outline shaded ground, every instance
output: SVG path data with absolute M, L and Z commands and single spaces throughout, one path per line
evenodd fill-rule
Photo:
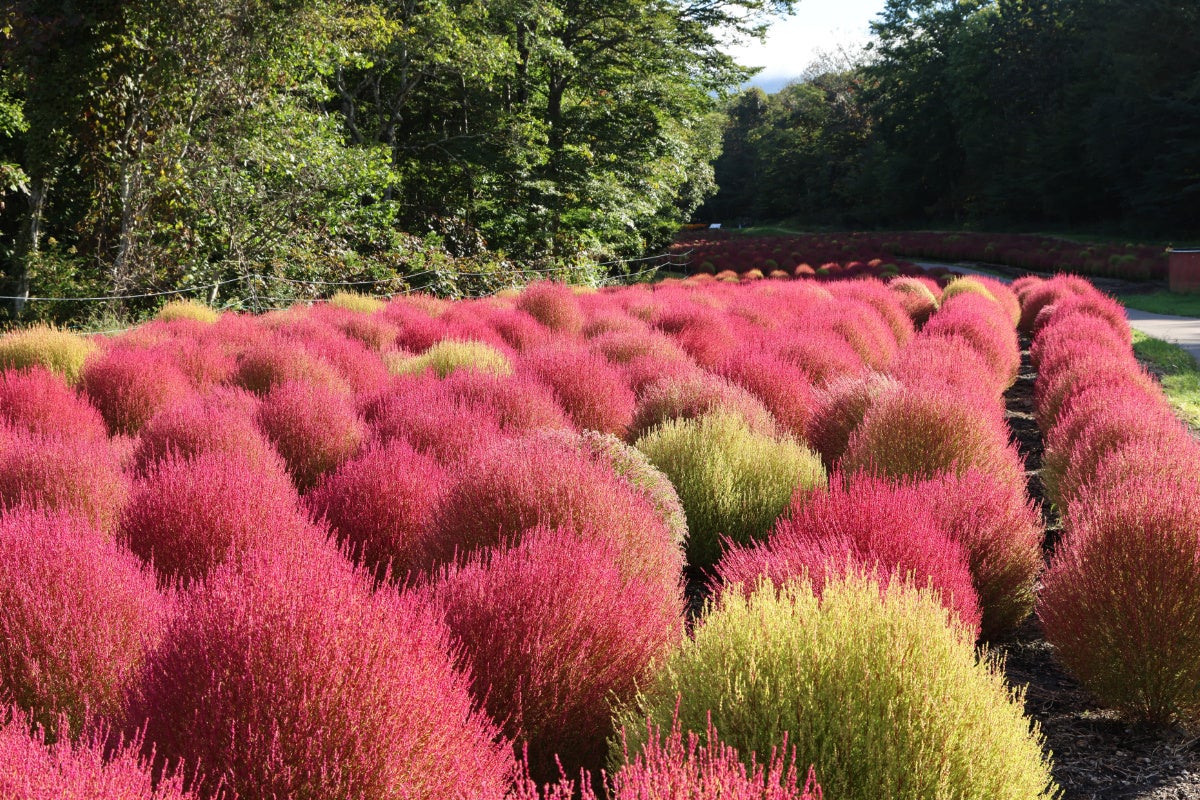
M 1040 723 L 1054 757 L 1054 776 L 1063 790 L 1063 800 L 1200 800 L 1200 740 L 1175 729 L 1130 725 L 1102 707 L 1058 666 L 1034 616 L 1030 617 L 1012 638 L 996 646 L 1006 657 L 1006 673 L 1011 684 L 1026 686 L 1026 713 Z M 1035 374 L 1028 365 L 1028 341 L 1023 341 L 1023 367 L 1018 381 L 1006 395 L 1009 423 L 1026 462 L 1031 496 L 1041 505 L 1048 524 L 1046 550 L 1048 558 L 1058 540 L 1059 524 L 1052 508 L 1044 500 L 1040 475 L 1043 443 L 1032 417 L 1032 393 Z

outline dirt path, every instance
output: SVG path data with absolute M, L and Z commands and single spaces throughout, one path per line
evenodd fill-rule
M 996 645 L 1006 658 L 1006 675 L 1012 684 L 1026 686 L 1026 713 L 1040 723 L 1054 758 L 1054 776 L 1063 790 L 1063 800 L 1200 800 L 1200 744 L 1178 730 L 1130 725 L 1099 705 L 1059 667 L 1033 615 L 1011 639 Z M 1033 418 L 1033 385 L 1036 375 L 1028 361 L 1028 341 L 1023 342 L 1021 377 L 1006 395 L 1008 420 L 1027 466 L 1030 496 L 1041 506 L 1047 521 L 1047 559 L 1058 541 L 1059 527 L 1056 513 L 1044 500 L 1041 482 L 1042 440 Z

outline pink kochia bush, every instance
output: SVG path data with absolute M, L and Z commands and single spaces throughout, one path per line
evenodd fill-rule
M 547 328 L 561 335 L 571 337 L 577 336 L 582 330 L 585 319 L 578 300 L 568 285 L 546 282 L 529 284 L 522 292 L 516 303 L 517 308 L 527 313 Z
M 781 518 L 765 542 L 729 548 L 715 570 L 721 590 L 735 589 L 749 596 L 763 575 L 779 587 L 791 579 L 807 576 L 818 594 L 826 582 L 845 576 L 848 571 L 872 573 L 883 585 L 892 581 L 911 582 L 920 588 L 931 587 L 964 625 L 978 635 L 981 618 L 979 598 L 973 584 L 966 550 L 944 530 L 918 493 L 884 480 L 862 476 L 840 479 L 834 476 L 828 493 L 799 497 L 789 515 Z
M 283 542 L 256 551 L 239 569 L 228 564 L 183 598 L 162 645 L 149 657 L 124 720 L 128 731 L 145 727 L 146 751 L 160 765 L 200 765 L 207 777 L 196 789 L 210 797 L 221 779 L 241 797 L 329 797 L 487 800 L 504 797 L 514 762 L 507 743 L 496 740 L 497 730 L 473 707 L 466 676 L 453 666 L 449 633 L 424 605 L 386 589 L 372 594 L 369 581 L 326 543 Z
M 358 416 L 352 399 L 346 392 L 318 384 L 301 381 L 289 381 L 273 387 L 263 401 L 258 413 L 258 424 L 283 457 L 297 486 L 302 490 L 313 486 L 322 474 L 352 457 L 358 450 L 366 435 L 365 425 Z
M 982 610 L 981 635 L 983 639 L 997 639 L 1016 629 L 1033 608 L 1035 582 L 1043 564 L 1042 548 L 1044 529 L 1039 512 L 1034 508 L 1022 487 L 996 480 L 972 468 L 959 475 L 947 474 L 913 485 L 911 490 L 926 506 L 944 531 L 964 548 Z
M 18 432 L 9 434 L 5 443 L 0 444 L 0 510 L 21 505 L 69 512 L 84 517 L 92 526 L 109 534 L 114 528 L 128 493 L 128 481 L 121 469 L 116 452 L 107 439 L 68 438 L 58 435 L 42 435 Z
M 102 415 L 112 433 L 133 434 L 161 408 L 180 400 L 194 392 L 189 380 L 175 363 L 164 354 L 149 350 L 117 346 L 87 362 L 82 373 L 82 385 L 86 395 Z
M 334 472 L 326 474 L 304 500 L 313 514 L 327 521 L 339 541 L 380 578 L 390 574 L 402 580 L 415 566 L 431 563 L 430 553 L 435 515 L 450 484 L 449 474 L 432 458 L 417 452 L 406 442 L 398 440 L 373 445 Z
M 396 440 L 406 441 L 419 451 L 430 455 L 445 465 L 456 464 L 464 460 L 482 445 L 500 437 L 502 428 L 486 404 L 477 404 L 470 398 L 461 398 L 450 394 L 450 381 L 457 381 L 459 376 L 453 375 L 444 382 L 430 376 L 407 376 L 395 379 L 389 388 L 362 404 L 363 415 L 368 425 L 371 438 L 384 442 Z
M 720 365 L 717 371 L 735 384 L 752 393 L 768 408 L 782 429 L 799 439 L 805 438 L 816 404 L 813 387 L 806 374 L 796 366 L 767 352 L 751 352 L 735 355 Z
M 269 471 L 282 471 L 286 469 L 283 460 L 255 424 L 253 414 L 258 402 L 254 396 L 241 390 L 233 389 L 222 395 L 190 399 L 158 412 L 142 429 L 132 456 L 133 468 L 143 474 L 156 463 L 173 454 L 187 456 L 208 452 L 218 452 L 240 456 L 251 466 Z
M 295 489 L 283 471 L 257 467 L 236 453 L 210 452 L 192 456 L 172 455 L 153 466 L 145 477 L 138 481 L 121 518 L 120 536 L 132 551 L 153 565 L 164 584 L 179 579 L 189 582 L 204 578 L 215 567 L 230 560 L 237 561 L 255 545 L 265 545 L 284 537 L 301 535 L 307 525 Z
M 37 723 L 55 732 L 62 714 L 65 735 L 76 735 L 88 719 L 109 716 L 120 711 L 125 684 L 139 669 L 147 649 L 155 644 L 165 620 L 166 600 L 156 591 L 153 574 L 132 554 L 92 527 L 86 519 L 63 513 L 21 509 L 0 516 L 0 695 L 26 709 Z
M 703 736 L 694 731 L 682 732 L 677 716 L 669 734 L 664 735 L 652 720 L 647 720 L 646 743 L 635 753 L 631 753 L 622 730 L 622 767 L 607 778 L 606 789 L 609 800 L 752 800 L 822 800 L 823 793 L 811 766 L 802 785 L 796 766 L 794 749 L 778 748 L 761 762 L 757 753 L 751 753 L 749 768 L 736 749 L 724 743 L 710 721 Z M 539 788 L 526 772 L 521 772 L 511 800 L 570 800 L 581 795 L 581 800 L 597 800 L 596 794 L 585 778 L 581 794 L 576 793 L 574 781 L 564 778 L 555 784 Z
M 767 435 L 774 435 L 776 431 L 775 421 L 769 410 L 751 393 L 716 374 L 697 372 L 681 378 L 666 377 L 649 386 L 640 397 L 635 415 L 629 429 L 629 440 L 633 441 L 663 422 L 675 419 L 692 419 L 708 414 L 721 411 L 730 413 L 741 418 L 752 431 Z
M 100 439 L 108 435 L 103 419 L 94 407 L 67 385 L 61 376 L 42 367 L 38 366 L 24 370 L 8 370 L 0 373 L 0 421 L 16 429 L 42 434 L 69 432 L 72 438 Z
M 182 777 L 168 773 L 155 780 L 148 765 L 139 755 L 137 742 L 109 749 L 98 734 L 76 744 L 66 739 L 50 744 L 44 728 L 38 727 L 31 732 L 28 718 L 17 709 L 0 710 L 0 797 L 13 800 L 198 800 L 192 793 L 184 791 Z
M 633 418 L 636 401 L 632 390 L 622 374 L 603 357 L 581 346 L 576 348 L 554 347 L 542 348 L 524 355 L 520 363 L 520 369 L 551 389 L 559 403 L 566 411 L 577 429 L 624 436 Z
M 620 479 L 610 468 L 557 437 L 532 435 L 521 439 L 498 440 L 463 467 L 457 484 L 450 491 L 439 513 L 438 538 L 433 549 L 440 561 L 504 542 L 513 543 L 530 529 L 540 525 L 577 531 L 583 535 L 601 537 L 616 542 L 618 563 L 627 577 L 637 576 L 673 592 L 682 576 L 683 557 L 677 541 L 649 498 Z
M 879 396 L 898 387 L 896 382 L 878 373 L 869 373 L 864 376 L 853 377 L 847 376 L 835 380 L 815 392 L 813 413 L 807 427 L 807 440 L 820 455 L 827 469 L 832 469 L 842 455 L 851 436 L 861 423 L 864 415 Z
M 1073 504 L 1066 520 L 1065 535 L 1044 578 L 1037 610 L 1047 637 L 1065 666 L 1102 701 L 1136 718 L 1162 723 L 1177 722 L 1189 725 L 1200 723 L 1200 588 L 1200 544 L 1196 522 L 1200 517 L 1200 491 L 1194 481 L 1149 475 L 1135 477 L 1103 491 L 1087 493 Z
M 646 580 L 622 578 L 615 542 L 594 535 L 582 536 L 571 530 L 539 527 L 527 532 L 516 546 L 477 552 L 463 564 L 446 570 L 429 588 L 456 639 L 463 644 L 473 679 L 473 693 L 526 753 L 533 776 L 542 782 L 559 775 L 558 763 L 569 776 L 582 769 L 597 770 L 604 764 L 606 741 L 613 733 L 611 703 L 628 701 L 654 660 L 664 655 L 682 636 L 683 605 L 680 593 L 670 594 Z

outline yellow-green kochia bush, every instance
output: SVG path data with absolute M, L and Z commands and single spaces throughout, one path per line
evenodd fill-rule
M 0 370 L 29 368 L 35 366 L 42 366 L 61 375 L 69 384 L 75 384 L 79 381 L 84 362 L 97 347 L 93 342 L 76 334 L 45 325 L 37 325 L 0 336 Z
M 670 725 L 677 708 L 681 727 L 702 736 L 712 722 L 724 741 L 748 759 L 751 752 L 763 759 L 784 742 L 796 748 L 796 764 L 814 764 L 826 796 L 840 800 L 910 800 L 944 798 L 993 800 L 1057 797 L 1039 730 L 1022 715 L 1022 693 L 1007 687 L 995 658 L 977 658 L 972 634 L 950 624 L 947 613 L 934 594 L 897 583 L 882 591 L 877 583 L 852 573 L 847 578 L 827 583 L 819 600 L 806 581 L 789 582 L 780 591 L 765 583 L 749 596 L 729 591 L 706 614 L 692 636 L 664 662 L 633 704 L 617 714 L 633 755 L 640 750 L 648 718 L 658 726 Z M 610 744 L 610 759 L 620 762 L 621 743 Z
M 640 438 L 635 445 L 673 482 L 685 512 L 689 533 L 687 550 L 688 564 L 707 568 L 720 559 L 722 536 L 743 544 L 764 537 L 797 490 L 823 487 L 827 478 L 819 456 L 791 438 L 778 439 L 751 430 L 741 418 L 725 412 L 693 418 L 667 421 Z
M 511 361 L 503 352 L 483 342 L 475 341 L 441 340 L 420 355 L 414 356 L 396 355 L 386 359 L 389 371 L 394 375 L 409 374 L 418 374 L 431 370 L 441 379 L 457 370 L 470 369 L 502 376 L 510 375 L 513 371 Z

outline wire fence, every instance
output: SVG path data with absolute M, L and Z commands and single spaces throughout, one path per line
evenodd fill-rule
M 626 285 L 650 279 L 665 268 L 687 268 L 692 250 L 676 253 L 664 253 L 636 258 L 593 263 L 569 264 L 546 267 L 518 266 L 502 271 L 423 270 L 383 279 L 336 281 L 291 278 L 279 275 L 251 272 L 235 277 L 187 287 L 157 291 L 136 291 L 93 296 L 48 296 L 0 295 L 0 301 L 28 303 L 115 303 L 202 294 L 212 297 L 223 287 L 241 283 L 245 288 L 242 294 L 214 310 L 238 310 L 259 313 L 283 309 L 300 302 L 325 302 L 330 298 L 321 294 L 327 290 L 401 285 L 393 291 L 366 292 L 376 297 L 390 298 L 428 291 L 438 287 L 420 281 L 431 279 L 443 286 L 462 288 L 462 279 L 491 279 L 500 284 L 476 292 L 466 291 L 460 295 L 465 298 L 479 298 L 520 287 L 534 278 L 577 274 L 583 271 L 616 267 L 640 267 L 636 271 L 610 274 L 599 281 L 600 287 Z M 310 290 L 310 296 L 296 296 L 268 291 L 271 284 Z M 121 333 L 130 328 L 113 328 L 95 333 Z

